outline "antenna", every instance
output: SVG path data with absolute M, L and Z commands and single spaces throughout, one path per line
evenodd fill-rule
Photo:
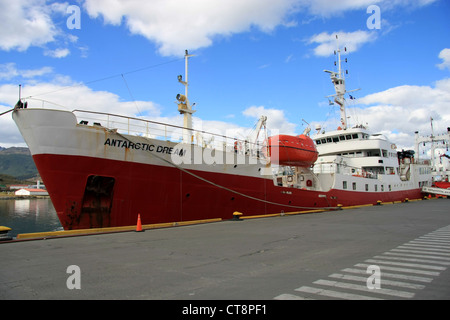
M 187 143 L 191 142 L 193 138 L 191 130 L 192 130 L 192 114 L 195 112 L 189 102 L 188 95 L 188 85 L 189 87 L 188 78 L 188 58 L 194 55 L 189 55 L 188 50 L 185 50 L 185 79 L 184 81 L 182 75 L 178 75 L 178 81 L 185 86 L 185 95 L 179 94 L 175 97 L 178 101 L 178 111 L 184 115 L 183 126 L 186 130 L 183 130 L 183 142 Z
M 330 74 L 330 77 L 335 89 L 336 94 L 328 96 L 325 98 L 334 97 L 334 102 L 340 106 L 340 117 L 342 128 L 343 130 L 347 129 L 347 119 L 345 107 L 345 94 L 349 92 L 359 90 L 359 89 L 348 91 L 346 90 L 345 81 L 345 77 L 342 71 L 342 66 L 341 51 L 339 47 L 338 36 L 336 33 L 337 50 L 334 51 L 334 54 L 337 55 L 337 64 L 338 70 L 337 72 L 326 70 L 323 71 Z M 344 47 L 344 51 L 347 51 L 346 47 Z M 345 62 L 347 63 L 347 58 L 345 58 Z M 346 70 L 346 74 L 348 74 L 348 70 Z M 329 99 L 329 104 L 332 104 Z M 335 63 L 336 66 L 336 60 Z

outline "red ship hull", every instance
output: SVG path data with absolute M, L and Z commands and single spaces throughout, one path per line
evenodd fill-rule
M 340 204 L 344 206 L 366 204 L 374 204 L 378 201 L 402 201 L 407 198 L 412 199 L 421 197 L 420 189 L 391 192 L 358 192 L 333 189 L 325 192 L 275 186 L 272 180 L 238 175 L 198 171 L 192 172 L 203 178 L 218 184 L 221 188 L 175 168 L 80 156 L 71 156 L 40 154 L 34 156 L 34 160 L 44 181 L 64 230 L 135 225 L 139 213 L 143 224 L 184 221 L 218 218 L 231 219 L 234 211 L 241 211 L 245 216 L 271 214 L 283 212 L 296 212 L 308 209 L 334 207 Z M 102 180 L 93 182 L 92 176 Z
M 85 113 L 77 119 L 73 112 L 41 109 L 20 109 L 13 112 L 13 117 L 28 144 L 37 168 L 50 196 L 64 230 L 136 225 L 138 214 L 142 224 L 189 221 L 216 218 L 231 219 L 236 210 L 246 216 L 275 214 L 283 212 L 300 212 L 312 209 L 326 209 L 335 210 L 339 205 L 348 206 L 421 198 L 420 187 L 404 186 L 397 187 L 391 182 L 355 177 L 348 175 L 324 174 L 322 183 L 308 168 L 297 171 L 295 177 L 299 179 L 294 186 L 292 174 L 280 176 L 272 172 L 273 168 L 266 158 L 260 156 L 261 152 L 238 153 L 230 149 L 212 149 L 190 143 L 177 143 L 167 140 L 166 136 L 156 137 L 120 133 L 115 127 L 120 125 L 123 118 L 112 119 L 113 115 L 108 115 L 100 121 L 113 129 L 97 124 L 91 126 L 84 124 Z M 170 127 L 159 123 L 143 122 L 144 126 L 149 124 L 148 132 L 165 133 Z M 310 159 L 315 161 L 316 154 L 310 149 L 312 155 Z M 130 121 L 141 120 L 126 118 L 127 126 Z M 353 188 L 343 188 L 344 182 Z M 378 191 L 374 184 L 380 184 Z

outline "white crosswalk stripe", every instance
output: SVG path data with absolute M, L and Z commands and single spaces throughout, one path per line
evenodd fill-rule
M 387 280 L 383 280 L 383 285 L 397 286 L 398 287 L 414 289 L 422 289 L 426 286 L 420 284 L 406 283 L 406 282 Z M 367 277 L 355 276 L 351 275 L 337 274 L 332 274 L 328 276 L 331 278 L 335 278 L 339 279 L 356 281 L 366 283 L 367 281 Z
M 379 288 L 381 289 L 368 289 L 366 285 L 359 285 L 350 283 L 334 281 L 326 280 L 321 279 L 314 282 L 316 284 L 335 287 L 339 288 L 350 289 L 367 292 L 375 292 L 378 294 L 388 295 L 393 296 L 407 298 L 412 298 L 414 295 L 414 293 L 410 292 L 395 290 Z
M 431 235 L 433 236 L 428 235 L 426 236 L 422 236 L 417 239 L 422 239 L 437 240 L 441 240 L 448 241 L 446 240 L 450 241 L 450 236 L 438 235 Z
M 398 247 L 396 247 L 401 249 L 416 250 L 423 250 L 437 252 L 444 254 L 450 254 L 450 250 L 435 248 L 427 246 L 410 244 L 405 244 Z
M 387 255 L 391 255 L 407 257 L 423 258 L 427 258 L 439 260 L 443 260 L 450 261 L 450 257 L 440 256 L 436 255 L 432 255 L 428 253 L 426 253 L 430 255 L 423 254 L 423 252 L 411 251 L 406 251 L 406 253 L 403 253 L 399 250 L 397 250 L 401 252 L 387 252 L 383 254 Z M 393 251 L 395 250 L 390 250 Z
M 432 270 L 439 270 L 441 271 L 446 269 L 446 267 L 436 266 L 432 265 L 428 265 L 412 263 L 395 262 L 382 260 L 378 259 L 369 259 L 365 261 L 374 264 L 385 264 L 397 266 L 401 266 L 417 268 Z
M 313 282 L 311 286 L 304 286 L 294 289 L 295 294 L 285 293 L 278 295 L 273 299 L 283 300 L 339 299 L 356 300 L 407 299 L 413 298 L 418 290 L 424 289 L 427 283 L 431 282 L 450 266 L 450 225 L 419 237 L 390 250 L 359 263 L 350 268 L 345 268 L 335 273 L 328 275 L 328 279 L 319 279 Z M 380 288 L 368 289 L 369 278 L 374 275 L 367 269 L 375 265 L 380 268 Z
M 314 299 L 310 299 L 302 297 L 297 295 L 289 294 L 282 294 L 274 298 L 276 300 L 312 300 Z
M 395 273 L 389 273 L 384 271 L 384 269 L 383 268 L 382 277 L 385 278 L 389 278 L 407 280 L 417 282 L 422 282 L 427 283 L 431 282 L 434 278 L 420 276 L 412 275 L 407 275 Z M 348 273 L 364 274 L 367 278 L 367 270 L 365 269 L 350 268 L 346 268 L 341 271 Z
M 425 275 L 432 276 L 439 276 L 440 272 L 424 270 L 413 269 L 409 268 L 404 268 L 387 266 L 383 266 L 382 268 L 383 272 L 384 270 L 393 271 L 397 271 L 405 273 L 409 273 Z M 359 263 L 354 266 L 360 267 L 364 267 L 367 268 L 371 265 L 374 265 L 372 264 L 367 264 Z
M 409 244 L 405 244 L 407 245 L 412 244 L 417 245 L 415 246 L 419 245 L 423 247 L 438 248 L 448 248 L 448 245 L 443 245 L 421 241 L 413 240 L 415 241 L 410 241 Z M 450 252 L 449 250 L 448 252 Z
M 362 295 L 349 293 L 323 289 L 319 288 L 304 286 L 301 287 L 294 290 L 301 292 L 316 294 L 333 298 L 336 298 L 350 300 L 382 300 L 379 298 L 371 297 Z
M 446 266 L 450 265 L 450 262 L 446 261 L 440 261 L 425 259 L 410 258 L 399 256 L 393 257 L 388 255 L 386 256 L 376 256 L 373 258 L 380 259 L 387 259 L 401 261 L 418 262 L 433 263 L 431 264 L 446 265 Z

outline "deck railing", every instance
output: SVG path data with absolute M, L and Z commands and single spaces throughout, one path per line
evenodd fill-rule
M 80 110 L 72 111 L 77 117 L 78 123 L 88 125 L 98 125 L 123 134 L 139 136 L 143 137 L 180 143 L 183 141 L 183 136 L 188 135 L 191 144 L 203 147 L 223 151 L 234 152 L 261 158 L 266 154 L 263 150 L 263 142 L 252 143 L 248 141 L 202 130 L 190 129 L 175 125 L 139 118 L 101 112 Z

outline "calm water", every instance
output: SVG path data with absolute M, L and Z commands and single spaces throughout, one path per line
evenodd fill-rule
M 54 208 L 50 199 L 32 199 L 6 200 L 0 199 L 0 225 L 8 227 L 12 229 L 9 233 L 10 236 L 15 237 L 19 234 L 24 233 L 42 232 L 49 231 L 62 230 L 62 228 Z

